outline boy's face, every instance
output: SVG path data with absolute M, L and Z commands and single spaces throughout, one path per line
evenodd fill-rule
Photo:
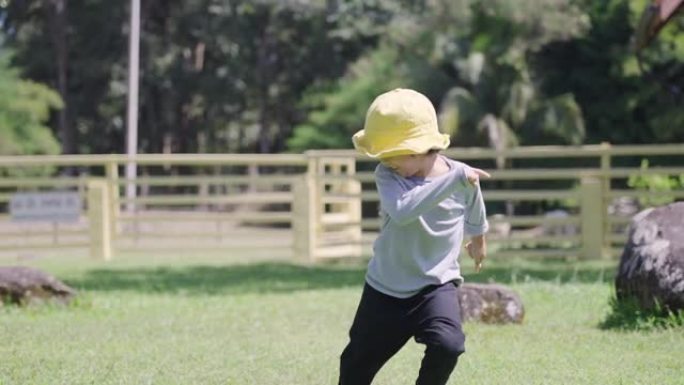
M 400 155 L 386 158 L 380 160 L 381 163 L 392 170 L 396 173 L 405 178 L 413 176 L 419 172 L 422 166 L 421 156 L 417 155 Z

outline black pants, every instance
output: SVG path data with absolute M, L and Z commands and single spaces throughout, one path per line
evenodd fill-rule
M 426 347 L 416 385 L 442 385 L 446 383 L 457 362 L 458 357 L 464 352 L 465 337 L 462 331 L 460 308 L 457 295 L 458 288 L 452 282 L 439 286 L 429 286 L 413 297 L 403 299 L 392 297 L 379 292 L 366 284 L 350 331 L 350 341 L 341 355 L 339 385 L 370 385 L 378 370 L 412 337 Z

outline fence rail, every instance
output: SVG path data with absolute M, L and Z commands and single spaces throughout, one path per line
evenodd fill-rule
M 349 150 L 318 150 L 300 154 L 261 155 L 257 154 L 149 154 L 130 158 L 126 155 L 0 156 L 0 202 L 0 253 L 5 254 L 25 250 L 86 249 L 97 258 L 108 258 L 119 250 L 143 250 L 160 247 L 193 249 L 290 248 L 294 257 L 306 259 L 352 256 L 369 254 L 371 243 L 381 224 L 377 216 L 379 200 L 374 183 L 374 161 Z M 648 179 L 684 175 L 684 144 L 633 146 L 602 145 L 570 147 L 549 146 L 513 148 L 502 151 L 477 148 L 453 148 L 446 151 L 446 155 L 492 171 L 492 180 L 482 182 L 492 230 L 489 237 L 493 256 L 577 256 L 593 258 L 616 256 L 626 239 L 625 230 L 635 210 L 643 207 L 642 202 L 684 199 L 684 189 L 681 184 L 666 190 L 633 189 L 627 181 L 636 178 Z M 13 223 L 8 213 L 8 203 L 16 192 L 56 190 L 79 190 L 86 211 L 76 224 Z M 140 177 L 132 182 L 121 177 L 119 172 L 132 160 L 137 165 Z M 122 194 L 129 183 L 136 185 L 136 197 L 126 197 Z M 641 159 L 649 159 L 652 167 L 642 168 Z M 135 211 L 124 210 L 130 203 Z

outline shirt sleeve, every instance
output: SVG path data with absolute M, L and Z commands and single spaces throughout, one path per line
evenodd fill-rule
M 466 234 L 470 236 L 477 236 L 486 233 L 489 227 L 486 215 L 486 211 L 482 193 L 479 184 L 474 188 L 472 189 L 465 212 L 464 229 Z
M 390 171 L 380 165 L 376 171 L 376 184 L 380 199 L 381 206 L 394 221 L 400 225 L 404 225 L 416 220 L 423 214 L 437 205 L 457 190 L 467 189 L 469 185 L 466 179 L 464 167 L 457 167 L 423 185 L 415 187 L 406 191 L 399 183 L 396 176 Z

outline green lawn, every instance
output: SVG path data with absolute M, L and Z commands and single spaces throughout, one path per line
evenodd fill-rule
M 216 255 L 124 256 L 107 263 L 71 258 L 54 258 L 23 262 L 49 271 L 82 291 L 78 301 L 69 307 L 0 308 L 0 384 L 277 384 L 308 385 L 335 384 L 339 355 L 346 342 L 346 336 L 360 293 L 364 270 L 363 264 L 339 264 L 308 267 L 281 260 L 234 258 Z M 467 280 L 496 281 L 511 285 L 522 296 L 527 311 L 524 325 L 494 326 L 466 323 L 467 350 L 449 384 L 659 384 L 684 384 L 684 327 L 652 331 L 603 330 L 599 325 L 608 313 L 615 262 L 569 262 L 511 260 L 490 262 L 482 274 L 474 275 L 467 265 Z M 414 384 L 423 346 L 410 342 L 379 374 L 374 384 L 396 385 Z

